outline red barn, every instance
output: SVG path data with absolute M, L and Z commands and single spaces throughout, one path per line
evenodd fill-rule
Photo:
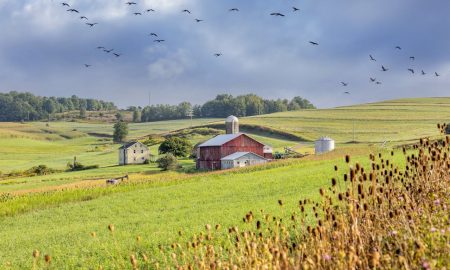
M 197 158 L 196 165 L 197 169 L 204 169 L 213 170 L 222 169 L 221 162 L 222 158 L 226 157 L 237 152 L 249 152 L 268 159 L 272 159 L 272 154 L 265 151 L 265 145 L 242 133 L 235 134 L 231 134 L 219 135 L 199 145 L 197 149 Z

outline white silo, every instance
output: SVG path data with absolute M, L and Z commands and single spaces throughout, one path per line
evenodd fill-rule
M 316 141 L 315 144 L 315 154 L 320 154 L 329 152 L 334 150 L 335 148 L 335 141 L 332 139 L 328 137 L 322 137 Z
M 226 134 L 235 134 L 239 133 L 239 122 L 238 118 L 232 115 L 228 117 L 227 117 L 225 122 L 226 130 Z

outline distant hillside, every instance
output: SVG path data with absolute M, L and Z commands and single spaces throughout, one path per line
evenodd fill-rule
M 46 119 L 57 113 L 62 113 L 77 110 L 80 118 L 84 118 L 87 111 L 94 111 L 111 110 L 116 109 L 115 103 L 94 99 L 86 99 L 80 98 L 74 95 L 68 98 L 64 97 L 46 97 L 36 96 L 30 93 L 20 93 L 15 91 L 7 93 L 0 93 L 0 122 L 13 121 L 30 121 Z
M 293 134 L 308 140 L 314 140 L 322 136 L 330 136 L 340 143 L 346 143 L 354 141 L 362 143 L 375 143 L 408 141 L 425 136 L 433 136 L 437 134 L 436 123 L 450 123 L 450 96 L 440 98 L 419 98 L 403 99 L 328 109 L 306 110 L 287 112 L 283 112 L 259 116 L 240 118 L 241 124 L 262 126 Z

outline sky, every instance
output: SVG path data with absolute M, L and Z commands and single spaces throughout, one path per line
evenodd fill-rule
M 183 101 L 200 104 L 222 93 L 237 95 L 251 93 L 272 99 L 300 96 L 306 98 L 318 107 L 323 108 L 409 97 L 450 96 L 450 36 L 448 32 L 450 1 L 445 0 L 213 0 L 133 0 L 137 5 L 126 5 L 127 0 L 66 0 L 68 4 L 80 13 L 71 12 L 57 0 L 0 0 L 0 92 L 25 91 L 44 96 L 76 96 L 114 101 L 120 107 L 153 104 L 176 104 Z M 99 46 L 114 50 L 109 53 L 103 51 Z M 275 11 L 286 16 L 270 16 Z M 382 84 L 370 82 L 370 76 Z M 228 11 L 232 8 L 239 8 L 238 12 Z M 90 28 L 87 23 L 99 23 Z M 316 41 L 319 45 L 312 45 L 308 41 Z M 390 70 L 382 72 L 382 65 Z M 160 44 L 154 39 L 165 39 Z M 159 38 L 148 35 L 155 32 Z M 301 10 L 294 12 L 293 5 Z M 369 60 L 371 54 L 377 61 Z M 181 12 L 187 8 L 191 13 Z M 89 20 L 79 18 L 85 15 Z

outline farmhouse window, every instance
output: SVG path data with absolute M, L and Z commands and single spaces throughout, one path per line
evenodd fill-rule
M 141 150 L 142 155 L 144 152 L 144 150 Z
M 133 150 L 134 153 L 136 153 L 136 150 Z

